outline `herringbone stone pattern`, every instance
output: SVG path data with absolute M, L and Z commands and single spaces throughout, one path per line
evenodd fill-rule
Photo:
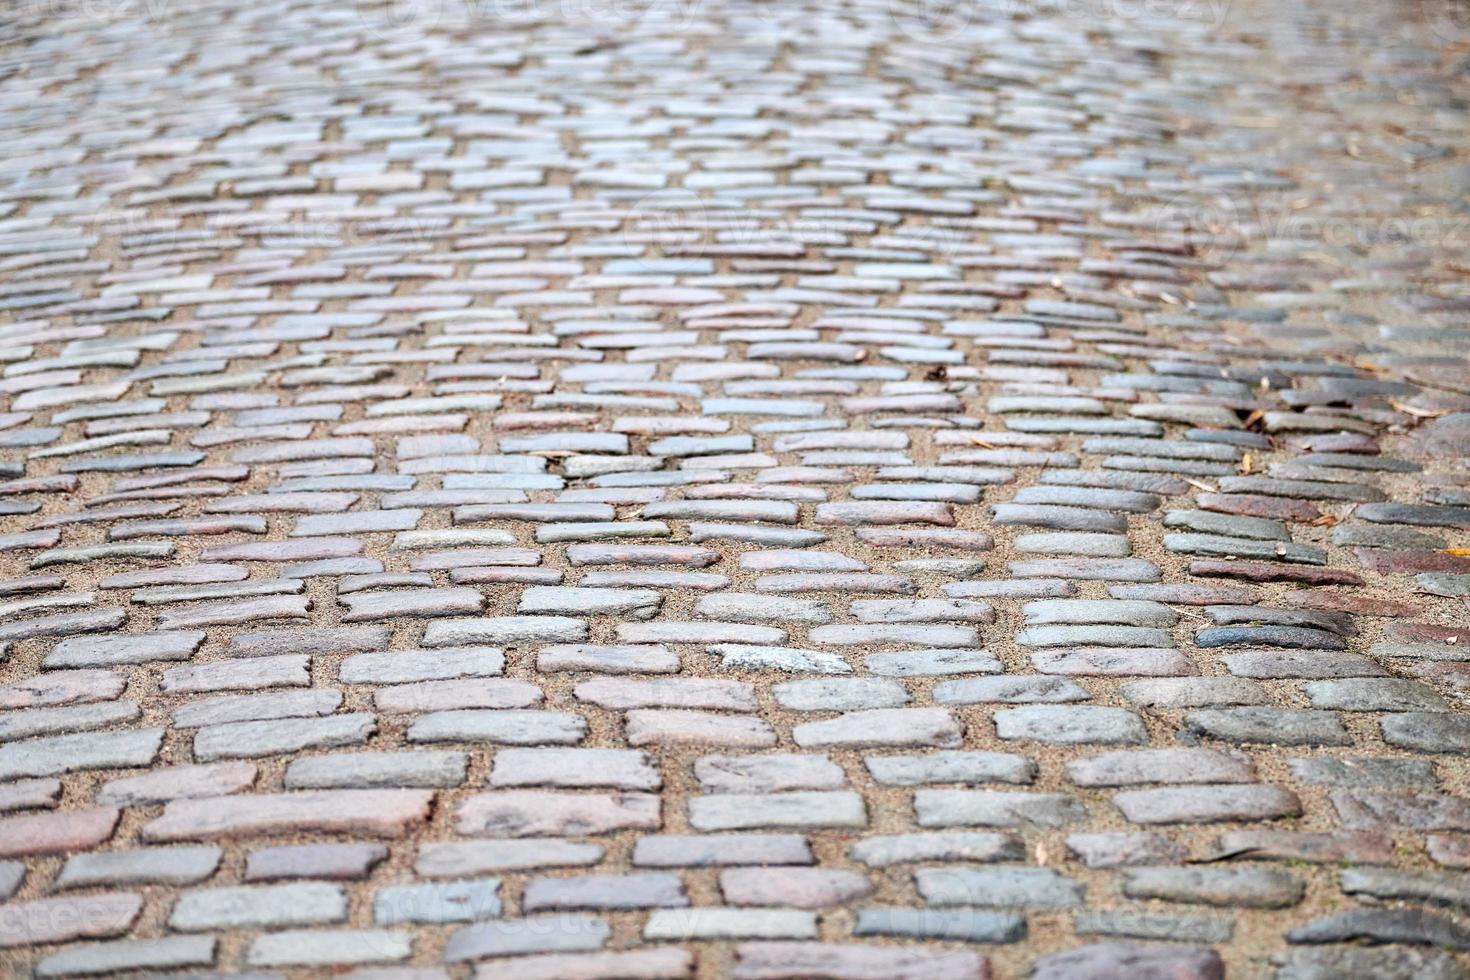
M 960 0 L 364 0 L 19 0 L 0 24 L 0 975 L 503 980 L 738 978 L 1133 980 L 1456 980 L 1470 969 L 1470 124 L 1470 18 L 1455 0 L 1089 0 L 1079 3 Z

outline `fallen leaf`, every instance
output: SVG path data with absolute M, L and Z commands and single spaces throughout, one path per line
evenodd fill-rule
M 1239 472 L 1242 474 L 1251 474 L 1253 466 L 1253 455 L 1248 452 L 1243 454 L 1239 464 Z
M 1433 410 L 1416 408 L 1390 398 L 1389 403 L 1395 410 L 1416 418 L 1437 418 L 1449 414 L 1449 410 Z
M 1217 488 L 1203 482 L 1188 477 L 1184 477 L 1185 481 L 1196 488 L 1211 493 L 1218 493 Z

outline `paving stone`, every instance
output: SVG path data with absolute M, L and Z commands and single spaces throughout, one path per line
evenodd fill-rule
M 1085 811 L 1081 801 L 1074 797 L 1062 794 L 953 790 L 920 790 L 915 793 L 914 802 L 916 821 L 920 827 L 970 826 L 1031 826 L 1064 827 L 1085 819 Z
M 917 785 L 927 783 L 957 783 L 1000 782 L 1025 784 L 1033 781 L 1037 772 L 1036 764 L 1023 756 L 1004 753 L 957 751 L 941 751 L 911 756 L 866 756 L 863 761 L 870 775 L 878 782 L 891 785 Z
M 431 794 L 421 790 L 341 790 L 275 794 L 257 794 L 238 797 L 207 797 L 177 800 L 167 803 L 162 814 L 143 826 L 142 838 L 154 841 L 197 840 L 304 831 L 330 832 L 336 830 L 388 837 L 400 836 L 427 817 Z
M 212 875 L 220 864 L 221 852 L 218 847 L 147 848 L 71 855 L 57 877 L 57 887 L 119 886 L 160 883 L 173 884 L 191 884 L 205 879 Z
M 483 980 L 497 971 L 506 970 L 525 980 L 596 980 L 600 978 L 618 976 L 642 980 L 682 980 L 690 975 L 693 967 L 693 957 L 688 951 L 675 948 L 655 948 L 643 950 L 530 955 L 505 958 L 479 966 L 475 975 Z
M 719 880 L 721 892 L 727 902 L 736 905 L 785 906 L 811 909 L 842 904 L 868 895 L 873 888 L 864 876 L 855 872 L 836 869 L 798 868 L 770 869 L 737 868 L 721 871 Z
M 462 881 L 443 884 L 404 885 L 381 888 L 373 895 L 373 920 L 380 925 L 391 925 L 408 922 L 429 923 L 462 922 L 500 916 L 501 905 L 498 893 L 500 882 L 494 878 L 477 881 Z
M 1271 958 L 1276 967 L 1275 980 L 1324 980 L 1344 976 L 1371 976 L 1388 980 L 1408 980 L 1413 977 L 1428 980 L 1453 980 L 1463 975 L 1463 970 L 1450 954 L 1396 947 L 1380 948 L 1323 947 L 1319 949 L 1297 948 Z
M 449 935 L 443 954 L 443 960 L 450 962 L 541 952 L 598 950 L 603 946 L 610 933 L 610 928 L 605 919 L 593 915 L 573 913 L 523 917 L 518 919 L 478 923 L 458 929 Z
M 1147 824 L 1166 823 L 1190 823 L 1263 820 L 1299 816 L 1302 811 L 1301 803 L 1294 792 L 1277 786 L 1232 784 L 1216 786 L 1204 785 L 1182 788 L 1135 790 L 1114 794 L 1112 801 L 1130 822 Z
M 1359 941 L 1433 946 L 1445 950 L 1463 951 L 1470 948 L 1470 932 L 1453 920 L 1438 914 L 1418 909 L 1391 909 L 1357 908 L 1316 918 L 1288 931 L 1285 938 L 1289 944 L 1337 943 Z
M 386 846 L 376 843 L 345 843 L 341 844 L 307 844 L 260 848 L 251 851 L 247 856 L 245 881 L 262 881 L 297 878 L 319 878 L 337 880 L 365 879 L 374 867 L 387 857 Z
M 937 702 L 949 704 L 996 703 L 1064 703 L 1086 700 L 1088 696 L 1085 690 L 1072 681 L 1057 677 L 1003 676 L 999 677 L 976 677 L 936 683 L 932 693 Z
M 107 894 L 45 898 L 8 904 L 3 927 L 0 931 L 0 949 L 65 942 L 83 938 L 109 938 L 125 933 L 137 918 L 142 908 L 142 896 L 133 892 L 115 891 Z
M 170 928 L 185 931 L 194 931 L 242 926 L 267 927 L 342 921 L 346 916 L 346 897 L 339 886 L 322 883 L 302 883 L 282 885 L 230 887 L 194 890 L 183 893 L 175 904 L 169 918 Z
M 751 942 L 738 945 L 732 976 L 740 980 L 770 980 L 808 976 L 859 977 L 880 975 L 898 980 L 918 980 L 923 977 L 939 980 L 977 980 L 989 974 L 986 962 L 978 953 L 962 950 L 932 949 L 913 949 L 853 943 L 848 944 L 801 942 Z
M 915 872 L 915 884 L 923 901 L 937 906 L 974 905 L 1026 908 L 1067 908 L 1080 904 L 1085 894 L 1083 886 L 1053 870 L 1041 868 L 993 867 L 973 870 L 948 868 L 922 869 Z
M 656 940 L 677 940 L 751 938 L 774 939 L 814 939 L 817 935 L 815 916 L 812 912 L 792 909 L 736 909 L 703 907 L 679 911 L 660 909 L 651 913 L 643 932 L 644 938 Z
M 1433 711 L 1417 711 L 1383 716 L 1380 722 L 1385 742 L 1396 747 L 1422 752 L 1445 753 L 1461 753 L 1470 748 L 1470 718 Z
M 690 798 L 689 807 L 689 823 L 700 831 L 783 828 L 859 827 L 867 825 L 866 811 L 862 798 L 856 793 L 836 791 L 800 791 L 755 795 L 731 793 Z
M 902 907 L 859 908 L 853 928 L 854 936 L 873 935 L 903 937 L 913 939 L 937 939 L 970 942 L 1007 943 L 1019 941 L 1027 935 L 1023 916 L 1010 913 L 987 912 L 971 909 L 950 911 L 939 909 L 918 909 Z
M 1123 709 L 1080 705 L 1031 705 L 1026 707 L 998 709 L 993 714 L 999 738 L 1069 744 L 1110 743 L 1139 743 L 1148 740 L 1141 718 Z
M 791 834 L 748 834 L 675 835 L 646 835 L 639 838 L 633 853 L 633 864 L 642 867 L 698 867 L 740 865 L 812 864 L 814 860 L 805 836 Z M 762 874 L 769 873 L 769 869 L 763 869 Z
M 1470 876 L 1455 871 L 1397 871 L 1386 868 L 1349 868 L 1339 875 L 1339 886 L 1345 894 L 1367 896 L 1381 900 L 1401 900 L 1446 906 L 1463 911 L 1470 903 L 1470 894 L 1465 887 L 1470 881 Z
M 1121 912 L 1079 912 L 1073 916 L 1073 929 L 1081 935 L 1105 935 L 1131 939 L 1155 939 L 1209 943 L 1228 942 L 1232 937 L 1234 929 L 1231 920 L 1218 918 L 1144 913 L 1125 911 Z
M 1259 868 L 1161 868 L 1130 868 L 1123 872 L 1122 893 L 1128 897 L 1231 907 L 1264 908 L 1290 907 L 1300 901 L 1306 889 L 1300 879 L 1286 872 Z
M 1130 943 L 1099 943 L 1039 957 L 1031 974 L 1032 980 L 1101 980 L 1105 977 L 1129 976 L 1153 978 L 1172 977 L 1181 980 L 1223 980 L 1226 967 L 1215 950 L 1199 947 L 1158 946 Z
M 961 728 L 948 711 L 935 708 L 897 708 L 848 712 L 828 721 L 807 722 L 793 728 L 792 738 L 800 747 L 885 747 L 930 746 L 945 748 L 958 746 L 961 741 Z
M 174 936 L 152 939 L 126 940 L 87 944 L 58 952 L 44 958 L 36 965 L 36 976 L 47 977 L 98 975 L 129 970 L 161 970 L 212 966 L 215 961 L 217 941 L 213 936 Z
M 132 805 L 195 797 L 219 797 L 248 788 L 256 781 L 257 769 L 256 764 L 245 762 L 226 762 L 201 765 L 161 767 L 143 775 L 110 780 L 97 791 L 97 802 L 104 804 Z
M 1393 855 L 1390 839 L 1384 835 L 1367 832 L 1344 832 L 1322 833 L 1262 830 L 1222 832 L 1218 842 L 1220 856 L 1314 862 L 1392 863 Z
M 61 853 L 89 848 L 111 839 L 121 813 L 117 808 L 99 807 L 85 810 L 73 810 L 0 818 L 0 856 L 7 857 Z
M 467 797 L 456 809 L 456 827 L 460 833 L 475 836 L 508 837 L 575 835 L 603 833 L 625 827 L 657 830 L 661 824 L 659 797 L 649 794 L 593 795 L 517 790 L 507 790 Z
M 1352 740 L 1335 715 L 1329 712 L 1261 707 L 1240 707 L 1189 712 L 1184 719 L 1184 731 L 1192 735 L 1215 738 L 1234 743 L 1265 743 L 1287 745 L 1352 745 Z
M 1066 837 L 1067 850 L 1077 856 L 1090 868 L 1108 868 L 1125 866 L 1179 863 L 1187 856 L 1186 850 L 1180 845 L 1159 834 L 1146 832 L 1108 832 L 1104 833 L 1071 834 Z
M 1433 689 L 1415 682 L 1390 678 L 1366 678 L 1335 681 L 1317 681 L 1302 686 L 1314 708 L 1359 711 L 1397 711 L 1420 714 L 1448 710 L 1448 705 Z M 1393 719 L 1404 716 L 1389 716 L 1381 721 L 1397 724 Z
M 1246 757 L 1228 752 L 1201 748 L 1164 748 L 1111 752 L 1069 761 L 1065 766 L 1066 776 L 1076 785 L 1090 787 L 1126 786 L 1144 783 L 1248 783 L 1254 778 L 1254 768 Z
M 556 840 L 523 840 L 462 841 L 421 844 L 414 868 L 420 874 L 432 877 L 457 877 L 490 871 L 519 870 L 547 867 L 588 865 L 598 863 L 604 852 L 602 845 Z
M 194 738 L 193 749 L 195 758 L 202 762 L 224 758 L 261 757 L 311 748 L 331 747 L 361 743 L 367 740 L 376 728 L 376 721 L 372 715 L 363 712 L 308 719 L 274 719 L 269 721 L 214 725 L 199 729 Z
M 411 953 L 411 939 L 406 933 L 381 930 L 343 930 L 337 931 L 294 930 L 261 935 L 250 944 L 246 958 L 252 966 L 296 966 L 315 967 L 340 964 L 394 962 L 408 958 Z

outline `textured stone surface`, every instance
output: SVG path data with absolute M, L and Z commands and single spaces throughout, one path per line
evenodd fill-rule
M 0 24 L 0 897 L 0 974 L 20 976 L 352 976 L 364 980 L 546 978 L 1151 978 L 1461 976 L 1467 969 L 1470 721 L 1470 340 L 1463 227 L 1470 34 L 1455 1 L 1118 4 L 749 3 L 517 4 L 198 0 L 194 3 L 17 4 Z

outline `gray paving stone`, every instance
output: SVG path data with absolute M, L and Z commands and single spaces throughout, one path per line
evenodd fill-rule
M 354 880 L 367 878 L 374 867 L 389 856 L 386 847 L 379 843 L 308 844 L 257 848 L 247 855 L 245 881 L 260 881 L 303 878 L 319 878 L 335 880 Z
M 219 866 L 222 852 L 217 846 L 146 848 L 71 855 L 67 860 L 56 880 L 57 888 L 87 887 L 97 885 L 118 886 L 159 883 L 176 884 L 191 884 L 208 878 Z
M 880 783 L 891 785 L 918 785 L 928 783 L 963 783 L 996 782 L 1025 784 L 1034 781 L 1038 770 L 1036 763 L 1023 756 L 1005 753 L 960 751 L 937 751 L 921 755 L 901 756 L 866 756 L 863 761 L 870 775 Z
M 499 892 L 500 882 L 494 878 L 476 881 L 460 881 L 442 884 L 406 885 L 392 886 L 378 889 L 373 897 L 373 920 L 379 924 L 464 922 L 497 917 L 502 913 Z
M 1082 705 L 1031 705 L 1023 707 L 998 709 L 993 713 L 997 734 L 1001 739 L 1035 741 L 1069 744 L 1114 743 L 1141 743 L 1147 741 L 1147 733 L 1140 717 L 1123 709 Z
M 1300 879 L 1286 872 L 1260 868 L 1162 868 L 1131 868 L 1123 872 L 1121 891 L 1126 897 L 1230 907 L 1261 908 L 1280 908 L 1292 906 L 1301 900 L 1306 888 Z
M 284 885 L 227 887 L 195 890 L 183 893 L 175 904 L 169 918 L 171 928 L 186 931 L 194 931 L 235 927 L 271 927 L 344 921 L 347 913 L 346 897 L 339 886 L 322 883 L 301 883 Z
M 937 906 L 974 905 L 1025 908 L 1067 908 L 1081 904 L 1086 892 L 1082 885 L 1053 870 L 1041 868 L 992 867 L 980 869 L 938 868 L 917 870 L 914 875 L 916 888 L 925 902 Z
M 1031 974 L 1032 980 L 1099 980 L 1105 977 L 1129 976 L 1150 977 L 1176 977 L 1191 980 L 1224 980 L 1225 966 L 1218 954 L 1207 947 L 1161 946 L 1138 943 L 1098 943 L 1039 957 Z
M 213 966 L 216 957 L 217 939 L 206 936 L 174 936 L 152 939 L 120 940 L 76 946 L 47 956 L 36 965 L 36 976 L 43 977 L 88 976 L 131 970 L 163 970 Z
M 1185 716 L 1183 731 L 1189 735 L 1216 738 L 1237 744 L 1262 743 L 1289 745 L 1352 745 L 1352 739 L 1335 715 L 1329 712 L 1263 707 L 1242 707 L 1192 711 Z

